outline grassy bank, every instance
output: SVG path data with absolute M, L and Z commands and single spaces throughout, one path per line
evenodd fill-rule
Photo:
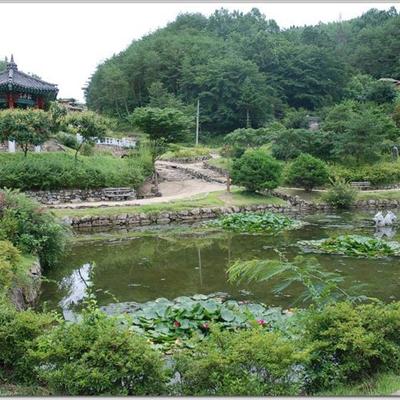
M 357 196 L 357 200 L 400 200 L 400 189 L 398 190 L 360 191 L 358 192 Z M 307 192 L 303 189 L 285 188 L 279 188 L 279 192 L 285 193 L 292 196 L 298 196 L 302 199 L 309 202 L 319 203 L 323 202 L 322 197 L 324 191 L 315 191 Z
M 195 196 L 186 200 L 175 201 L 153 204 L 133 206 L 125 206 L 77 209 L 53 209 L 54 213 L 59 217 L 68 216 L 93 216 L 114 215 L 134 213 L 176 212 L 194 208 L 209 207 L 258 205 L 268 204 L 285 205 L 286 202 L 276 197 L 270 197 L 243 191 L 236 189 L 229 193 L 223 191 L 219 191 Z
M 354 385 L 347 385 L 339 386 L 331 390 L 317 393 L 316 396 L 381 396 L 390 395 L 400 390 L 400 375 L 389 372 L 387 373 L 381 373 L 362 382 Z

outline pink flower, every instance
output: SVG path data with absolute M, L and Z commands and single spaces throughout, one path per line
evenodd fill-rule
M 181 325 L 181 323 L 179 321 L 175 320 L 174 322 L 174 326 L 179 328 Z
M 257 323 L 262 326 L 266 325 L 266 324 L 265 320 L 261 319 L 260 319 L 256 321 L 258 322 Z
M 204 329 L 207 330 L 209 329 L 209 327 L 208 323 L 204 323 L 200 326 Z

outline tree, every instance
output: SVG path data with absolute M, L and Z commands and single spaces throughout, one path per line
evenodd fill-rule
M 333 141 L 334 137 L 331 132 L 321 131 L 316 131 L 304 129 L 282 129 L 277 132 L 273 141 L 272 150 L 273 156 L 281 160 L 288 160 L 296 158 L 302 153 L 308 153 L 326 160 L 330 158 L 333 147 Z
M 375 81 L 368 87 L 366 95 L 366 99 L 374 102 L 378 104 L 390 103 L 394 102 L 397 95 L 397 92 L 395 88 L 393 83 L 384 81 Z
M 35 146 L 42 145 L 49 137 L 52 125 L 49 114 L 42 110 L 30 109 L 26 110 L 14 109 L 9 109 L 0 112 L 0 135 L 1 141 L 8 140 L 15 140 L 22 149 L 26 158 L 30 146 Z
M 51 120 L 52 122 L 52 129 L 53 133 L 58 133 L 61 128 L 62 123 L 63 119 L 67 114 L 67 108 L 63 105 L 55 101 L 50 103 L 49 111 Z
M 287 181 L 291 184 L 297 185 L 304 188 L 307 191 L 311 191 L 314 187 L 319 186 L 324 184 L 328 181 L 329 175 L 328 170 L 325 163 L 321 160 L 314 157 L 308 154 L 303 153 L 291 164 L 289 168 Z
M 247 150 L 240 158 L 233 161 L 231 175 L 232 183 L 243 186 L 248 190 L 252 192 L 267 190 L 271 190 L 279 186 L 282 172 L 282 167 L 280 163 L 260 149 L 255 150 Z
M 392 118 L 384 113 L 382 108 L 372 104 L 364 104 L 353 102 L 347 102 L 335 106 L 329 111 L 323 124 L 323 129 L 332 132 L 333 140 L 333 148 L 332 150 L 333 158 L 342 162 L 355 163 L 355 164 L 370 163 L 379 160 L 383 147 L 384 140 L 397 141 L 400 133 Z
M 88 111 L 87 112 L 71 113 L 66 116 L 64 120 L 64 124 L 68 130 L 72 133 L 80 135 L 81 139 L 76 149 L 75 156 L 76 160 L 79 152 L 84 144 L 94 145 L 97 139 L 101 139 L 104 138 L 107 132 L 111 127 L 111 121 L 107 118 L 103 117 L 96 113 Z
M 142 107 L 140 108 L 136 108 L 134 112 L 130 115 L 130 120 L 133 125 L 141 129 L 145 133 L 149 134 L 152 139 L 164 138 L 169 142 L 175 142 L 181 139 L 187 133 L 188 133 L 192 125 L 193 121 L 181 111 L 171 108 L 164 108 L 164 109 L 149 107 Z

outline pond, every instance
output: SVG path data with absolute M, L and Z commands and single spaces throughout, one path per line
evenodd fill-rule
M 86 240 L 76 241 L 60 263 L 47 274 L 48 281 L 43 283 L 40 305 L 50 309 L 60 309 L 68 320 L 73 318 L 91 286 L 99 305 L 110 310 L 115 304 L 136 302 L 140 303 L 163 297 L 171 300 L 181 295 L 224 293 L 237 300 L 248 300 L 262 302 L 271 306 L 289 307 L 294 305 L 302 288 L 295 286 L 283 294 L 277 295 L 272 292 L 273 283 L 232 284 L 228 282 L 226 271 L 231 262 L 238 259 L 247 260 L 255 258 L 278 258 L 277 250 L 283 253 L 289 260 L 303 251 L 296 245 L 299 240 L 319 239 L 345 233 L 360 234 L 400 241 L 400 232 L 394 228 L 376 229 L 372 221 L 373 212 L 302 215 L 301 219 L 308 223 L 300 229 L 274 234 L 241 234 L 217 230 L 205 231 L 194 226 L 174 227 L 169 226 L 149 228 L 145 231 L 130 231 L 103 234 L 93 233 L 91 242 L 89 234 L 81 235 Z M 306 254 L 305 257 L 315 257 L 325 270 L 338 272 L 345 278 L 344 287 L 350 287 L 356 284 L 362 284 L 361 293 L 387 301 L 400 299 L 400 259 L 395 257 L 372 259 L 320 254 L 316 255 Z

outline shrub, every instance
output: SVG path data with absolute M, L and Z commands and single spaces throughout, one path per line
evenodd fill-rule
M 38 255 L 43 267 L 48 267 L 52 265 L 63 251 L 65 246 L 68 234 L 68 228 L 57 221 L 57 219 L 49 212 L 44 211 L 39 204 L 26 196 L 16 191 L 0 191 L 4 197 L 2 212 L 0 223 L 0 239 L 5 239 L 10 241 L 23 252 L 30 254 Z
M 170 150 L 165 153 L 160 157 L 162 160 L 183 159 L 195 159 L 198 157 L 210 157 L 210 149 L 206 147 L 199 146 L 193 147 L 184 147 L 176 145 L 171 145 Z
M 334 180 L 331 180 L 331 186 L 327 192 L 323 194 L 322 199 L 326 202 L 332 206 L 336 208 L 347 209 L 351 207 L 355 201 L 357 196 L 357 190 L 355 189 L 343 179 L 338 179 Z
M 232 169 L 231 173 L 232 183 L 243 186 L 248 190 L 252 192 L 266 190 L 266 189 L 271 190 L 275 188 L 279 185 L 282 171 L 282 167 L 280 163 L 272 157 L 267 154 L 260 149 L 257 150 L 247 150 L 240 158 L 233 161 Z
M 122 159 L 106 155 L 97 155 L 90 157 L 81 156 L 79 160 L 75 161 L 73 156 L 63 153 L 42 153 L 32 154 L 26 158 L 19 154 L 0 154 L 0 187 L 17 188 L 24 190 L 37 190 L 81 189 L 122 186 L 132 186 L 136 188 L 142 184 L 152 169 L 151 156 L 137 154 Z
M 32 362 L 37 366 L 35 369 L 40 379 L 57 393 L 72 395 L 155 395 L 165 393 L 165 371 L 160 354 L 150 348 L 149 344 L 142 338 L 136 335 L 117 319 L 108 317 L 100 311 L 88 310 L 83 313 L 81 322 L 77 323 L 64 322 L 45 335 L 38 338 L 36 348 L 30 353 Z
M 307 191 L 312 190 L 315 186 L 319 186 L 325 184 L 328 180 L 328 170 L 326 165 L 323 161 L 316 158 L 308 154 L 301 154 L 290 166 L 288 171 L 288 175 L 287 179 L 289 184 L 293 184 L 302 187 Z
M 181 395 L 204 396 L 236 396 L 297 395 L 301 393 L 303 383 L 302 378 L 302 369 L 298 365 L 306 360 L 306 352 L 299 350 L 294 343 L 284 339 L 276 333 L 266 332 L 260 329 L 253 329 L 239 332 L 221 332 L 214 330 L 207 341 L 202 343 L 193 350 L 188 350 L 176 355 L 176 370 L 180 373 L 181 381 L 176 389 Z
M 30 310 L 17 312 L 13 307 L 0 301 L 0 380 L 8 378 L 14 381 L 25 382 L 32 381 L 34 377 L 33 369 L 34 365 L 28 356 L 28 351 L 32 348 L 34 339 L 41 335 L 57 321 L 55 314 L 39 313 Z
M 357 168 L 348 168 L 337 165 L 333 165 L 329 167 L 331 176 L 336 176 L 347 181 L 369 181 L 373 185 L 391 184 L 400 182 L 400 162 L 382 162 L 374 164 L 362 166 Z
M 308 311 L 304 319 L 303 336 L 307 343 L 312 347 L 311 360 L 308 369 L 308 391 L 314 391 L 340 384 L 363 380 L 366 376 L 371 375 L 382 369 L 400 370 L 400 304 L 396 303 L 388 305 L 376 304 L 354 306 L 349 303 L 337 303 L 325 307 L 323 311 Z
M 255 129 L 251 128 L 239 128 L 230 133 L 225 136 L 224 141 L 226 145 L 242 147 L 243 148 L 253 147 L 257 147 L 266 144 L 270 142 L 272 134 L 268 129 L 264 128 Z

